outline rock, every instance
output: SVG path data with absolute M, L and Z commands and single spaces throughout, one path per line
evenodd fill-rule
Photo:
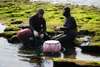
M 18 31 L 20 28 L 12 26 L 8 26 L 10 27 L 6 27 L 4 31 Z
M 54 61 L 54 67 L 68 67 L 66 66 L 71 67 L 98 67 L 96 66 L 100 67 L 100 64 L 97 63 L 96 65 L 96 62 L 89 61 L 85 61 L 72 59 L 65 59 L 67 60 L 63 59 L 66 61 Z
M 82 46 L 81 48 L 83 53 L 85 53 L 93 55 L 100 56 L 100 46 Z
M 70 67 L 81 67 L 76 64 L 72 62 L 54 62 L 54 67 L 63 67 L 61 66 L 65 67 L 69 66 Z
M 85 30 L 80 30 L 78 33 L 78 35 L 87 35 L 94 36 L 95 35 L 95 31 L 91 31 Z
M 27 24 L 22 24 L 17 27 L 24 29 L 27 28 L 29 28 L 29 25 Z
M 10 38 L 8 38 L 8 42 L 11 43 L 20 43 L 20 40 L 15 36 L 17 35 L 14 35 Z
M 10 38 L 17 33 L 15 32 L 17 31 L 9 31 L 11 32 L 6 32 L 0 33 L 0 37 L 4 37 L 8 39 L 9 38 Z
M 11 19 L 11 24 L 20 24 L 24 22 L 19 20 L 13 19 Z

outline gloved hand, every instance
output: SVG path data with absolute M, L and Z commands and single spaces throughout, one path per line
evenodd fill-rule
M 35 37 L 39 37 L 39 33 L 38 32 L 34 30 L 33 33 Z
M 40 37 L 43 38 L 44 36 L 44 34 L 40 34 Z

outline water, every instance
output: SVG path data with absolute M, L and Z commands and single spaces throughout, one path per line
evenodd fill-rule
M 100 57 L 93 56 L 88 54 L 85 54 L 81 52 L 83 50 L 81 48 L 77 47 L 76 47 L 75 51 L 76 49 L 76 59 L 88 61 L 99 61 L 100 63 Z
M 31 63 L 28 61 L 32 60 L 30 58 L 35 55 L 30 52 L 28 54 L 27 50 L 25 54 L 25 52 L 23 53 L 18 53 L 20 52 L 19 47 L 22 47 L 20 45 L 22 44 L 12 44 L 8 43 L 6 39 L 1 37 L 0 40 L 0 67 L 40 67 L 38 63 Z M 44 60 L 41 65 L 44 67 L 53 67 L 53 62 L 48 60 Z
M 7 39 L 6 39 L 2 37 L 0 37 L 0 67 L 40 67 L 40 66 L 37 62 L 33 63 L 29 61 L 32 61 L 31 57 L 32 58 L 34 56 L 33 51 L 22 50 L 18 49 L 23 45 L 21 44 L 14 44 L 8 43 Z M 76 49 L 76 59 L 78 59 L 88 61 L 100 61 L 100 57 L 92 56 L 93 55 L 84 54 L 82 53 L 80 48 L 76 47 L 75 51 Z M 41 64 L 42 66 L 43 67 L 53 67 L 53 62 L 50 60 L 45 59 L 47 60 L 42 60 Z M 0 28 L 1 26 L 0 30 L 3 32 L 5 26 L 1 25 Z M 63 58 L 63 53 L 62 55 L 61 53 L 62 57 L 60 58 Z
M 78 47 L 75 47 L 76 53 L 76 59 L 84 60 L 93 61 L 100 61 L 100 57 L 98 57 L 87 54 L 82 53 L 82 49 Z M 92 40 L 91 36 L 85 36 L 81 39 L 83 39 L 83 44 L 82 42 L 80 46 L 87 46 L 91 45 L 91 38 Z
M 38 63 L 37 62 L 35 63 L 30 63 L 31 57 L 33 57 L 34 56 L 33 51 L 20 50 L 20 47 L 22 47 L 22 44 L 21 43 L 17 44 L 14 44 L 8 43 L 7 39 L 6 39 L 2 37 L 0 37 L 0 67 L 40 67 Z M 53 62 L 48 60 L 47 59 L 45 63 L 45 60 L 44 60 L 41 65 L 44 67 L 52 67 L 49 65 L 53 65 Z M 0 25 L 0 33 L 4 32 L 4 29 L 7 27 L 1 24 Z
M 8 43 L 6 39 L 2 38 L 0 38 L 0 67 L 33 67 L 27 62 L 20 61 L 21 57 L 18 56 L 18 45 L 16 44 L 12 44 Z
M 46 2 L 57 3 L 62 3 L 67 4 L 65 3 L 69 4 L 73 4 L 78 5 L 76 4 L 80 5 L 84 5 L 93 6 L 100 8 L 100 0 L 30 0 L 31 2 L 40 1 Z

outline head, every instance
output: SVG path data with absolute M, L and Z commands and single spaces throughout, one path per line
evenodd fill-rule
M 42 9 L 38 9 L 37 12 L 37 16 L 40 18 L 42 18 L 44 13 L 44 10 Z
M 64 10 L 63 14 L 65 17 L 69 17 L 70 15 L 70 8 L 69 7 L 65 7 Z

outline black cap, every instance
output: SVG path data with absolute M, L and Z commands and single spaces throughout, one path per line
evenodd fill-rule
M 70 8 L 68 7 L 66 7 L 64 8 L 65 12 L 70 12 Z
M 44 10 L 43 9 L 39 9 L 38 8 L 37 13 L 44 14 Z

